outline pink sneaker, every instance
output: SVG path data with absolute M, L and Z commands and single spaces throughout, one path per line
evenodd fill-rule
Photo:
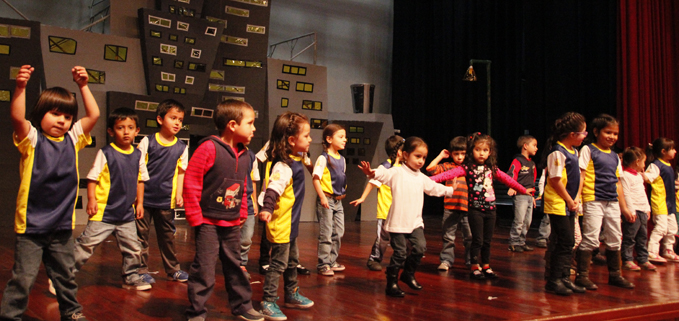
M 641 268 L 645 270 L 652 271 L 656 271 L 656 266 L 649 262 L 644 262 L 646 263 L 641 264 Z
M 663 255 L 663 258 L 670 262 L 679 262 L 679 257 L 673 250 L 669 249 L 667 249 Z
M 625 270 L 636 271 L 640 271 L 641 269 L 639 266 L 632 261 L 625 261 L 622 266 L 623 269 Z
M 668 261 L 662 257 L 661 257 L 656 253 L 649 253 L 649 258 L 648 256 L 649 261 L 656 263 L 665 263 Z

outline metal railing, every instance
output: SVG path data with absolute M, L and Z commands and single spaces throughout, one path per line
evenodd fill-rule
M 273 44 L 269 46 L 269 52 L 268 56 L 270 59 L 273 55 L 278 45 L 288 43 L 290 46 L 290 61 L 294 60 L 297 57 L 309 49 L 313 47 L 313 64 L 316 64 L 317 58 L 317 37 L 315 32 L 314 32 L 292 38 Z M 295 54 L 294 51 L 298 41 L 303 38 L 309 38 L 313 37 L 313 42 Z
M 82 31 L 87 31 L 92 32 L 92 27 L 105 21 L 110 18 L 110 4 L 109 0 L 92 0 L 90 5 L 88 7 L 90 10 L 90 22 L 91 23 L 80 29 Z M 106 24 L 102 24 L 101 34 L 105 33 Z M 97 6 L 104 4 L 104 8 L 95 12 Z
M 2 0 L 2 1 L 19 15 L 25 19 L 26 20 L 31 20 L 27 17 L 22 13 L 7 0 Z

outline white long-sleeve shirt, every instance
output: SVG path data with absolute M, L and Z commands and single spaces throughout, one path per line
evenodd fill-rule
M 388 170 L 381 166 L 375 170 L 375 175 L 374 179 L 390 187 L 392 195 L 392 202 L 386 222 L 383 228 L 388 232 L 397 233 L 410 233 L 417 228 L 424 227 L 422 216 L 424 193 L 431 196 L 453 196 L 454 189 L 441 184 L 436 183 L 419 171 L 414 171 L 407 166 L 392 167 Z

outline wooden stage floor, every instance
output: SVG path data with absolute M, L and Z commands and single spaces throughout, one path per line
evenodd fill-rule
M 492 266 L 501 278 L 491 281 L 471 281 L 468 276 L 468 270 L 459 259 L 450 271 L 444 273 L 437 271 L 441 246 L 440 217 L 425 217 L 427 244 L 426 256 L 416 275 L 425 290 L 415 291 L 400 283 L 407 294 L 405 298 L 391 298 L 384 295 L 385 281 L 384 272 L 369 271 L 365 265 L 375 234 L 375 222 L 347 222 L 339 262 L 347 266 L 347 270 L 332 277 L 318 275 L 315 271 L 318 225 L 313 223 L 301 223 L 299 244 L 302 264 L 312 269 L 313 274 L 299 277 L 301 292 L 314 301 L 315 305 L 309 310 L 282 309 L 290 320 L 487 320 L 571 319 L 598 320 L 622 319 L 665 320 L 679 318 L 679 264 L 667 264 L 660 266 L 657 272 L 636 272 L 624 271 L 624 276 L 636 284 L 636 290 L 627 290 L 608 286 L 606 267 L 593 265 L 592 278 L 599 286 L 599 290 L 569 297 L 561 297 L 544 292 L 542 248 L 533 252 L 515 253 L 507 251 L 508 228 L 498 227 L 493 241 Z M 156 276 L 157 281 L 152 290 L 138 292 L 121 289 L 121 256 L 114 239 L 110 238 L 97 248 L 93 257 L 76 276 L 79 286 L 78 297 L 89 320 L 185 320 L 183 313 L 188 305 L 186 285 L 165 280 L 163 271 Z M 56 299 L 47 292 L 47 276 L 42 268 L 30 297 L 29 308 L 23 320 L 59 320 Z M 215 293 L 208 302 L 209 320 L 235 320 L 227 306 L 227 298 L 219 266 Z M 0 237 L 0 282 L 4 285 L 10 277 L 13 260 L 14 233 L 6 227 Z M 177 247 L 182 268 L 186 270 L 193 258 L 194 249 L 192 229 L 180 220 L 177 233 Z M 257 226 L 248 269 L 252 276 L 253 298 L 257 309 L 262 296 L 262 276 L 257 273 L 257 264 L 260 230 Z M 155 271 L 162 268 L 154 236 L 152 234 L 151 269 Z M 462 254 L 462 245 L 458 243 L 456 258 Z M 79 226 L 73 234 L 80 233 L 84 227 Z M 531 230 L 530 242 L 536 231 Z

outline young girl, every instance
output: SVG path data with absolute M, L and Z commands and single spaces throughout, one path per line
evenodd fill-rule
M 589 143 L 581 149 L 579 157 L 582 185 L 583 219 L 581 228 L 583 238 L 577 252 L 578 274 L 575 283 L 589 290 L 596 290 L 597 286 L 588 277 L 588 270 L 592 251 L 599 248 L 600 244 L 599 237 L 603 226 L 603 230 L 606 246 L 606 258 L 609 274 L 609 285 L 632 289 L 635 286 L 621 275 L 621 212 L 629 223 L 635 220 L 628 209 L 619 178 L 622 173 L 621 161 L 617 154 L 611 150 L 618 139 L 619 127 L 617 120 L 610 115 L 602 114 L 592 120 L 592 134 L 588 138 Z
M 344 149 L 347 140 L 345 128 L 338 124 L 330 124 L 325 127 L 322 134 L 323 139 L 322 144 L 325 150 L 317 159 L 312 174 L 314 187 L 318 195 L 316 206 L 320 227 L 318 250 L 318 270 L 320 275 L 332 276 L 336 272 L 343 271 L 346 267 L 337 262 L 341 243 L 341 239 L 344 233 L 344 213 L 341 200 L 345 198 L 346 184 L 346 159 L 338 152 Z
M 620 178 L 626 200 L 627 206 L 633 214 L 631 219 L 624 218 L 622 224 L 622 253 L 623 269 L 635 271 L 639 271 L 642 269 L 655 271 L 656 267 L 648 261 L 648 251 L 646 247 L 647 239 L 647 222 L 650 217 L 650 206 L 646 195 L 644 183 L 645 179 L 644 168 L 646 157 L 641 149 L 635 146 L 625 148 L 625 150 L 622 156 L 623 168 L 623 172 Z M 632 253 L 636 249 L 636 259 L 640 266 L 634 263 Z
M 545 256 L 549 266 L 548 282 L 545 286 L 546 291 L 562 295 L 570 295 L 575 291 L 581 293 L 586 291 L 582 288 L 574 285 L 570 279 L 570 265 L 574 243 L 574 232 L 580 194 L 580 174 L 578 164 L 578 152 L 574 147 L 579 146 L 587 135 L 585 119 L 582 115 L 572 112 L 567 112 L 557 119 L 552 127 L 552 134 L 548 140 L 543 154 L 541 167 L 546 168 L 546 184 L 544 192 L 544 213 L 549 215 L 551 229 L 549 246 L 550 254 Z
M 366 186 L 361 198 L 353 201 L 350 204 L 357 206 L 363 202 L 374 186 L 378 189 L 377 202 L 377 236 L 373 245 L 367 264 L 368 268 L 373 271 L 382 271 L 381 262 L 387 247 L 390 241 L 389 233 L 384 229 L 384 225 L 391 206 L 392 200 L 391 188 L 372 178 Z M 405 141 L 400 135 L 394 135 L 385 140 L 385 150 L 389 158 L 379 166 L 386 169 L 401 166 L 402 156 L 401 149 Z
M 495 195 L 492 183 L 496 179 L 522 194 L 529 194 L 535 190 L 534 188 L 526 189 L 506 174 L 497 168 L 496 161 L 497 154 L 495 141 L 489 136 L 481 133 L 475 133 L 469 137 L 464 165 L 431 177 L 435 182 L 441 182 L 465 175 L 468 186 L 468 220 L 472 233 L 471 256 L 471 278 L 478 280 L 489 278 L 498 278 L 489 265 L 490 255 L 490 245 L 493 235 L 496 217 Z M 482 263 L 483 269 L 479 268 Z
M 284 277 L 285 295 L 285 307 L 308 309 L 315 303 L 301 295 L 299 291 L 297 278 L 297 268 L 299 261 L 299 254 L 296 242 L 298 234 L 301 211 L 305 190 L 305 168 L 302 155 L 307 153 L 311 142 L 309 121 L 307 117 L 297 113 L 287 112 L 277 117 L 274 124 L 267 152 L 267 159 L 271 160 L 272 164 L 265 191 L 262 208 L 260 212 L 260 220 L 267 222 L 266 234 L 268 240 L 271 244 L 271 263 L 266 273 L 263 292 L 262 312 L 268 320 L 287 320 L 276 303 L 278 286 L 281 273 Z
M 388 169 L 382 166 L 372 171 L 369 162 L 362 161 L 360 167 L 367 176 L 390 187 L 393 201 L 383 228 L 390 233 L 391 244 L 394 252 L 386 272 L 387 278 L 386 295 L 402 298 L 405 294 L 397 285 L 399 270 L 403 269 L 400 279 L 413 289 L 421 291 L 422 287 L 416 280 L 414 274 L 426 250 L 426 242 L 423 230 L 422 210 L 424 197 L 423 193 L 433 196 L 452 196 L 454 192 L 454 187 L 449 187 L 435 183 L 420 171 L 424 164 L 428 151 L 427 145 L 420 137 L 410 137 L 405 140 L 402 152 L 405 166 L 393 167 Z M 407 256 L 407 240 L 412 244 L 411 252 Z
M 26 86 L 34 69 L 27 64 L 20 68 L 16 78 L 16 87 L 11 103 L 11 116 L 14 133 L 14 143 L 22 154 L 21 170 L 20 175 L 21 179 L 15 215 L 15 230 L 16 234 L 15 255 L 12 277 L 5 289 L 1 304 L 0 319 L 20 319 L 28 306 L 28 296 L 42 261 L 55 288 L 62 320 L 85 320 L 81 306 L 76 299 L 77 287 L 73 271 L 75 265 L 72 232 L 75 215 L 74 210 L 78 192 L 78 151 L 91 143 L 90 133 L 99 117 L 99 109 L 88 87 L 87 71 L 82 66 L 71 69 L 73 78 L 80 89 L 87 115 L 76 122 L 78 106 L 74 96 L 64 88 L 56 87 L 43 91 L 32 111 L 30 121 L 25 118 Z
M 648 244 L 649 260 L 653 262 L 658 262 L 662 263 L 668 261 L 679 262 L 679 258 L 675 253 L 673 249 L 677 232 L 677 222 L 675 218 L 676 212 L 675 180 L 674 173 L 669 163 L 675 157 L 676 153 L 673 140 L 661 137 L 655 140 L 647 149 L 647 158 L 650 163 L 646 170 L 646 176 L 651 185 L 651 209 L 655 226 L 650 235 Z M 660 244 L 660 240 L 663 240 L 664 249 L 661 257 L 659 250 Z

